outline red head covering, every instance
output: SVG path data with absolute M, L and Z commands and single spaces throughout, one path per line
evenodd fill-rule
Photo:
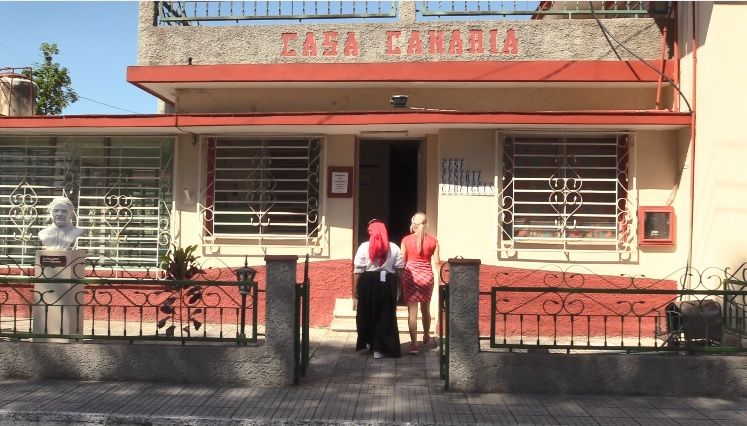
M 369 258 L 374 265 L 381 266 L 386 261 L 389 251 L 389 246 L 388 233 L 385 224 L 378 220 L 373 220 L 368 224 L 369 244 Z

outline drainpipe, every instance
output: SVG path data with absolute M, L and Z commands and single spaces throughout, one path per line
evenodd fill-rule
M 697 68 L 697 38 L 696 34 L 697 22 L 696 18 L 697 2 L 690 2 L 692 13 L 692 34 L 691 38 L 692 48 L 692 84 L 691 103 L 692 107 L 691 116 L 691 144 L 692 148 L 691 159 L 690 220 L 689 250 L 687 264 L 688 269 L 692 268 L 694 237 L 693 239 L 694 229 L 695 186 L 696 181 L 695 177 L 696 167 L 696 118 Z
M 666 52 L 667 26 L 665 25 L 662 30 L 661 41 L 661 58 L 660 56 L 661 63 L 659 75 L 657 85 L 655 107 L 656 110 L 661 110 L 661 96 L 662 92 L 663 76 L 665 71 L 666 57 Z

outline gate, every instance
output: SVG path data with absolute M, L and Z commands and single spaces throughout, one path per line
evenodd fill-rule
M 295 295 L 294 324 L 294 384 L 298 384 L 301 377 L 305 376 L 309 361 L 309 331 L 310 315 L 309 290 L 310 286 L 309 273 L 309 257 L 307 253 L 304 263 L 304 267 L 303 282 L 296 284 Z
M 441 268 L 440 273 L 440 284 L 438 288 L 438 296 L 439 294 L 438 307 L 439 360 L 440 376 L 444 381 L 444 386 L 448 391 L 449 377 L 449 353 L 448 330 L 448 317 L 449 291 L 447 275 L 448 275 L 448 263 L 444 263 Z

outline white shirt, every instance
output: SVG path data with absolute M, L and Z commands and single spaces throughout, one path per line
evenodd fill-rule
M 399 247 L 396 244 L 389 242 L 389 253 L 384 263 L 380 266 L 374 265 L 369 258 L 369 242 L 365 242 L 359 246 L 354 259 L 354 273 L 360 273 L 370 271 L 377 271 L 384 270 L 390 273 L 395 273 L 395 269 L 400 269 L 404 267 L 403 261 Z

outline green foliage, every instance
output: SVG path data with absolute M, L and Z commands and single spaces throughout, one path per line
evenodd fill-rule
M 199 304 L 202 300 L 203 294 L 203 288 L 197 281 L 184 283 L 184 281 L 192 279 L 195 275 L 204 273 L 197 262 L 200 256 L 196 256 L 197 245 L 191 245 L 186 247 L 179 247 L 173 246 L 161 259 L 161 267 L 164 271 L 168 280 L 181 282 L 167 284 L 168 297 L 162 301 L 158 310 L 166 316 L 160 319 L 157 324 L 158 329 L 166 327 L 165 332 L 166 337 L 173 337 L 178 326 L 182 338 L 184 334 L 191 335 L 191 326 L 199 332 L 202 324 L 203 309 L 199 308 L 195 309 L 195 305 Z
M 199 256 L 194 256 L 198 245 L 192 245 L 185 247 L 179 247 L 173 246 L 165 255 L 161 257 L 161 268 L 165 271 L 167 279 L 172 280 L 188 280 L 197 274 L 203 272 L 196 263 Z
M 42 43 L 40 47 L 44 62 L 35 64 L 31 73 L 31 77 L 38 88 L 36 96 L 36 114 L 43 115 L 57 115 L 61 114 L 64 108 L 77 101 L 79 97 L 75 90 L 71 86 L 72 82 L 67 68 L 53 61 L 55 55 L 59 54 L 59 50 L 56 44 Z

